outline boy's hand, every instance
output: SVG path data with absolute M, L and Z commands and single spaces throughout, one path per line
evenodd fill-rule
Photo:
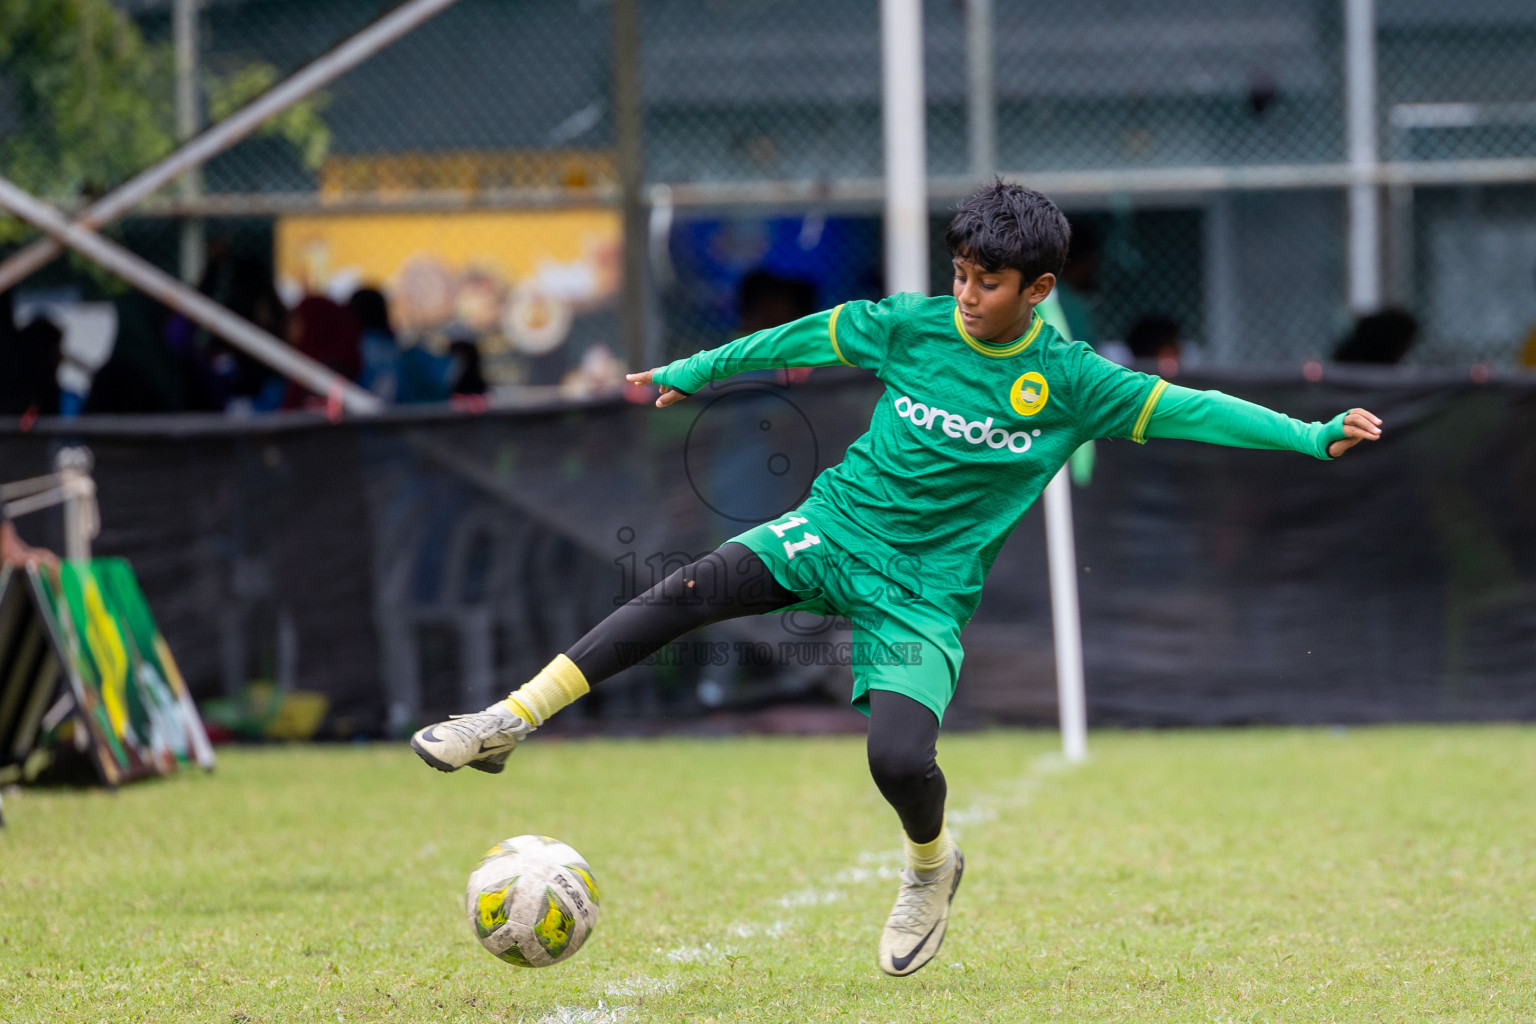
M 689 394 L 667 385 L 655 402 L 656 407 L 663 408 L 686 398 Z M 626 380 L 632 384 L 649 385 L 654 382 L 653 377 L 659 367 L 651 370 L 626 374 Z
M 1342 425 L 1346 435 L 1344 439 L 1334 441 L 1327 446 L 1327 453 L 1330 458 L 1337 458 L 1363 440 L 1375 441 L 1381 438 L 1381 419 L 1369 411 L 1357 408 L 1349 411 L 1344 418 Z

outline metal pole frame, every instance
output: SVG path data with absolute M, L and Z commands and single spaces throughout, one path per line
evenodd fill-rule
M 372 413 L 383 409 L 382 400 L 265 331 L 88 228 L 68 222 L 59 211 L 0 176 L 0 206 L 40 229 L 62 244 L 74 250 L 315 393 L 335 401 L 349 413 Z
M 94 485 L 90 476 L 93 465 L 93 457 L 89 449 L 82 447 L 65 447 L 59 451 L 55 459 L 55 467 L 61 483 L 64 525 L 65 556 L 68 561 L 87 562 L 91 556 L 91 542 L 99 533 L 99 513 L 96 508 Z
M 1035 171 L 1001 168 L 998 173 L 1056 198 L 1101 205 L 1132 199 L 1141 204 L 1187 207 L 1210 195 L 1297 190 L 1345 190 L 1359 178 L 1348 163 L 1292 165 L 1205 166 L 1096 171 Z M 474 210 L 547 210 L 598 205 L 617 209 L 622 198 L 616 184 L 566 191 L 557 187 L 487 188 L 467 195 L 460 189 L 427 190 L 400 197 L 357 195 L 322 199 L 315 193 L 205 193 L 191 200 L 164 194 L 145 204 L 135 215 L 148 218 L 213 217 L 261 217 L 305 213 L 432 212 Z M 647 206 L 669 208 L 675 214 L 703 211 L 732 212 L 789 206 L 812 207 L 824 213 L 879 213 L 887 193 L 883 177 L 736 182 L 676 182 L 648 184 L 643 195 Z M 1408 186 L 1418 188 L 1466 185 L 1527 185 L 1536 179 L 1536 158 L 1523 157 L 1456 160 L 1382 160 L 1367 180 L 1380 187 Z M 965 198 L 976 188 L 976 179 L 968 170 L 962 174 L 927 176 L 927 200 L 932 207 Z
M 993 0 L 966 0 L 967 59 L 968 79 L 968 127 L 970 166 L 971 172 L 977 179 L 984 180 L 995 174 L 997 166 L 996 127 L 995 52 L 993 37 L 995 23 Z
M 1073 522 L 1070 469 L 1063 465 L 1044 489 L 1043 501 L 1057 682 L 1058 708 L 1063 756 L 1070 764 L 1086 760 L 1086 701 L 1080 608 L 1077 587 L 1077 566 Z M 1036 309 L 1036 313 L 1068 340 L 1073 338 L 1057 294 L 1054 290 Z
M 882 91 L 885 173 L 885 289 L 890 293 L 915 291 L 926 294 L 929 288 L 928 215 L 922 0 L 881 0 Z
M 75 221 L 81 228 L 94 229 L 113 222 L 171 182 L 191 172 L 258 129 L 266 121 L 305 98 L 427 21 L 458 0 L 407 0 L 397 8 L 252 101 L 248 105 L 189 140 L 159 162 L 142 171 L 83 210 Z M 62 253 L 66 247 L 54 239 L 46 238 L 33 242 L 0 263 L 0 292 L 6 291 Z
M 1353 177 L 1348 192 L 1348 301 L 1355 313 L 1370 313 L 1382 305 L 1382 236 L 1379 192 L 1375 181 L 1378 161 L 1376 27 L 1375 0 L 1343 0 L 1345 26 L 1344 39 L 1346 110 L 1349 162 Z
M 178 143 L 184 143 L 195 136 L 200 128 L 201 116 L 197 79 L 199 64 L 199 38 L 198 25 L 201 0 L 174 0 L 172 21 L 174 46 L 176 135 Z M 195 284 L 202 275 L 206 258 L 205 224 L 201 217 L 184 218 L 180 227 L 180 279 L 189 284 Z M 201 173 L 195 169 L 187 172 L 180 180 L 180 194 L 187 199 L 195 199 L 202 190 Z
M 639 0 L 613 0 L 613 100 L 622 223 L 623 265 L 620 317 L 626 362 L 635 370 L 647 366 L 648 347 L 646 342 L 648 253 L 651 244 L 649 217 L 643 185 L 643 101 L 640 59 L 640 25 Z
M 1083 654 L 1069 470 L 1064 466 L 1055 475 L 1044 491 L 1045 517 L 1055 654 L 1057 666 L 1058 704 L 1063 756 L 1068 762 L 1077 763 L 1086 759 L 1086 704 Z

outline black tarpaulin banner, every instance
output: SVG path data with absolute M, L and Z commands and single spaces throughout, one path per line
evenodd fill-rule
M 97 551 L 128 558 L 196 696 L 232 695 L 254 679 L 328 696 L 330 735 L 397 733 L 448 713 L 478 708 L 524 680 L 621 601 L 736 533 L 788 510 L 864 428 L 881 385 L 860 371 L 818 370 L 806 383 L 782 388 L 770 377 L 735 380 L 665 411 L 625 403 L 537 406 L 478 414 L 400 412 L 333 425 L 303 413 L 240 421 L 205 416 L 89 418 L 0 431 L 0 477 L 44 473 L 53 450 L 67 441 L 92 447 L 103 525 Z M 1387 438 L 1330 465 L 1297 454 L 1228 449 L 1182 441 L 1098 441 L 1091 484 L 1073 491 L 1090 722 L 1137 724 L 1512 719 L 1536 718 L 1536 381 L 1476 382 L 1441 374 L 1333 369 L 1320 384 L 1281 374 L 1178 376 L 1180 385 L 1216 388 L 1310 420 L 1362 405 L 1384 417 Z M 849 670 L 836 662 L 841 624 L 766 617 L 714 626 L 597 688 L 564 721 L 627 721 L 695 715 L 711 707 L 845 698 Z M 965 639 L 966 662 L 951 721 L 1047 720 L 1055 716 L 1053 655 L 1041 512 L 1032 509 L 1002 551 Z

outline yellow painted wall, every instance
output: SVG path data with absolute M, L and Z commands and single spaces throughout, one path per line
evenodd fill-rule
M 582 259 L 617 260 L 621 228 L 618 213 L 604 208 L 543 211 L 475 211 L 444 213 L 366 213 L 290 215 L 280 218 L 275 232 L 277 274 L 317 292 L 323 289 L 331 276 L 342 270 L 355 270 L 366 284 L 392 286 L 402 266 L 414 255 L 432 256 L 458 271 L 471 266 L 497 270 L 512 284 L 533 276 L 542 262 L 572 263 Z

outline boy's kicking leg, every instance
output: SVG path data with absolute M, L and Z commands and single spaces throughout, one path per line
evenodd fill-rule
M 932 709 L 896 691 L 869 690 L 868 761 L 877 788 L 898 813 L 905 836 L 906 862 L 896 903 L 887 921 L 879 945 L 879 966 L 888 974 L 902 976 L 915 972 L 935 956 L 946 932 L 950 904 L 963 874 L 964 858 L 949 837 L 943 816 L 947 785 L 935 759 L 939 722 Z
M 801 598 L 777 582 L 759 556 L 740 543 L 728 542 L 710 554 L 672 574 L 656 586 L 616 610 L 518 690 L 483 711 L 450 719 L 418 731 L 411 740 L 413 749 L 429 766 L 451 772 L 466 765 L 487 772 L 500 772 L 516 745 L 550 716 L 589 691 L 590 686 L 638 662 L 693 629 L 730 618 L 770 612 L 798 603 Z

